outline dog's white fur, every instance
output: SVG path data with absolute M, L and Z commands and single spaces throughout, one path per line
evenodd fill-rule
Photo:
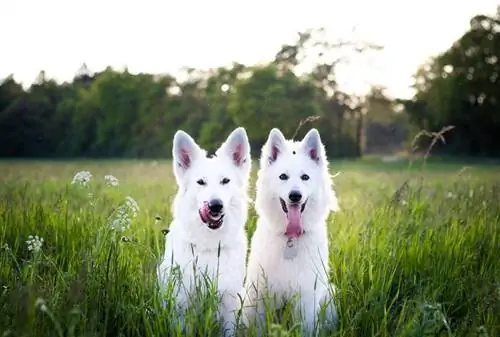
M 326 303 L 326 312 L 331 319 L 331 323 L 336 324 L 336 309 L 332 300 L 333 288 L 328 283 L 329 266 L 328 261 L 328 241 L 326 221 L 330 211 L 337 211 L 339 208 L 336 196 L 332 189 L 325 150 L 317 130 L 312 128 L 300 142 L 287 141 L 279 129 L 272 129 L 262 151 L 258 176 L 255 207 L 259 217 L 255 232 L 252 238 L 245 285 L 244 320 L 246 324 L 253 323 L 255 318 L 264 319 L 263 295 L 277 298 L 276 308 L 280 307 L 284 300 L 290 300 L 298 295 L 299 299 L 296 312 L 302 315 L 304 329 L 306 333 L 312 332 L 317 316 L 320 303 Z M 279 197 L 287 201 L 289 193 L 292 189 L 299 190 L 307 203 L 302 215 L 302 225 L 305 233 L 297 239 L 297 256 L 292 260 L 285 260 L 284 255 L 286 241 L 285 230 L 287 218 L 280 205 Z M 286 173 L 290 179 L 283 181 L 278 178 L 282 173 Z M 311 178 L 306 181 L 301 180 L 301 174 L 308 174 Z
M 217 281 L 217 288 L 222 298 L 219 308 L 219 313 L 222 317 L 226 334 L 230 335 L 234 332 L 235 312 L 241 304 L 238 295 L 243 286 L 247 247 L 247 239 L 244 227 L 247 219 L 248 201 L 247 189 L 251 166 L 250 147 L 245 129 L 240 126 L 231 133 L 212 158 L 207 158 L 205 150 L 201 149 L 188 134 L 180 130 L 175 134 L 173 144 L 173 166 L 178 189 L 173 205 L 173 220 L 166 238 L 166 246 L 163 260 L 158 269 L 159 286 L 165 288 L 173 267 L 178 266 L 181 272 L 182 283 L 177 286 L 175 301 L 181 310 L 185 310 L 191 302 L 195 279 L 198 285 L 203 283 L 204 276 L 208 276 L 213 282 Z M 224 207 L 224 215 L 222 227 L 214 231 L 201 221 L 198 211 L 203 204 L 214 197 L 222 200 Z M 231 179 L 228 184 L 220 184 L 223 178 Z M 202 178 L 207 184 L 202 187 L 197 183 Z

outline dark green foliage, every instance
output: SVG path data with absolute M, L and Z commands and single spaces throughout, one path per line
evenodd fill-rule
M 272 62 L 258 66 L 248 66 L 236 63 L 228 67 L 201 71 L 191 69 L 187 71 L 187 80 L 181 81 L 169 75 L 132 74 L 125 70 L 120 72 L 109 68 L 93 75 L 84 64 L 71 83 L 58 84 L 48 79 L 42 71 L 35 84 L 25 91 L 11 78 L 6 78 L 0 86 L 0 157 L 57 157 L 166 158 L 171 156 L 171 141 L 176 130 L 183 129 L 194 137 L 208 150 L 215 150 L 223 136 L 228 134 L 236 125 L 247 127 L 253 150 L 259 150 L 271 127 L 280 127 L 289 138 L 293 135 L 300 121 L 310 116 L 322 116 L 314 125 L 322 130 L 323 137 L 331 156 L 359 155 L 359 143 L 363 140 L 358 135 L 362 121 L 359 112 L 368 103 L 361 100 L 354 104 L 355 99 L 340 90 L 334 80 L 336 60 L 322 58 L 309 74 L 297 76 L 295 70 L 303 54 L 331 54 L 338 46 L 327 43 L 318 31 L 300 34 L 295 45 L 283 46 Z M 390 102 L 381 109 L 387 115 L 391 115 L 392 108 Z M 307 46 L 313 44 L 321 46 L 311 49 Z M 307 125 L 301 132 L 300 136 L 311 126 Z
M 445 126 L 452 125 L 456 128 L 445 135 L 447 145 L 435 149 L 455 154 L 482 156 L 500 156 L 500 12 L 493 16 L 477 15 L 470 20 L 470 29 L 447 50 L 433 59 L 426 65 L 419 69 L 416 75 L 416 85 L 417 93 L 412 101 L 404 102 L 411 121 L 416 127 L 430 131 L 438 131 Z M 426 139 L 419 143 L 422 147 L 426 146 L 430 140 Z

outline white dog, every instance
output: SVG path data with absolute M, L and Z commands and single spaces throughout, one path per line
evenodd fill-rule
M 185 310 L 195 298 L 195 282 L 201 285 L 206 276 L 216 284 L 221 298 L 219 313 L 223 319 L 225 335 L 234 333 L 235 312 L 241 305 L 238 295 L 242 288 L 244 279 L 247 247 L 247 239 L 244 227 L 247 219 L 248 201 L 247 188 L 251 166 L 250 147 L 245 129 L 240 127 L 232 132 L 227 139 L 216 152 L 215 156 L 207 156 L 205 150 L 201 149 L 187 133 L 179 131 L 175 134 L 173 144 L 173 167 L 178 187 L 173 206 L 173 220 L 166 238 L 166 246 L 163 260 L 158 270 L 159 285 L 164 289 L 172 276 L 171 272 L 176 269 L 181 272 L 181 283 L 176 288 L 175 302 L 179 305 L 180 310 Z
M 329 265 L 328 260 L 328 241 L 326 221 L 330 211 L 339 209 L 336 196 L 332 188 L 325 151 L 317 129 L 311 129 L 300 143 L 287 140 L 278 129 L 273 129 L 263 147 L 257 181 L 256 208 L 259 218 L 252 240 L 245 285 L 246 295 L 244 306 L 244 319 L 246 324 L 252 324 L 255 318 L 264 319 L 263 297 L 276 297 L 275 309 L 281 307 L 284 302 L 298 296 L 296 311 L 302 318 L 304 333 L 309 334 L 313 332 L 321 303 L 326 307 L 326 312 L 331 324 L 336 325 L 337 315 L 333 300 L 333 289 L 328 282 Z

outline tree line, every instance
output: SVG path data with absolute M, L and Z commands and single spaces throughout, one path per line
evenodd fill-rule
M 353 41 L 327 41 L 321 29 L 299 33 L 295 43 L 281 46 L 271 63 L 261 65 L 247 65 L 235 63 L 228 67 L 208 70 L 186 69 L 188 80 L 182 81 L 170 75 L 134 74 L 109 68 L 95 74 L 83 64 L 72 81 L 60 84 L 49 78 L 42 70 L 34 83 L 26 90 L 10 76 L 3 80 L 0 87 L 0 157 L 78 157 L 97 158 L 104 157 L 165 158 L 171 155 L 172 136 L 177 129 L 183 129 L 196 138 L 203 147 L 213 151 L 222 139 L 236 126 L 244 126 L 247 130 L 254 150 L 259 151 L 271 127 L 279 127 L 287 137 L 302 136 L 308 126 L 297 131 L 298 124 L 308 121 L 319 130 L 331 157 L 361 156 L 366 153 L 387 152 L 408 148 L 412 137 L 421 129 L 436 131 L 449 124 L 456 127 L 446 135 L 446 145 L 439 149 L 456 155 L 500 155 L 500 113 L 497 106 L 500 99 L 500 87 L 498 83 L 500 48 L 499 14 L 493 17 L 479 15 L 472 18 L 469 30 L 445 52 L 435 57 L 417 71 L 415 78 L 416 95 L 410 101 L 387 97 L 383 88 L 375 87 L 364 98 L 343 92 L 335 79 L 336 68 L 343 60 L 338 51 L 348 49 L 356 53 L 378 52 L 382 47 L 367 42 Z M 315 58 L 315 66 L 307 73 L 298 75 L 297 68 L 308 58 Z M 428 140 L 422 139 L 418 145 L 423 148 Z

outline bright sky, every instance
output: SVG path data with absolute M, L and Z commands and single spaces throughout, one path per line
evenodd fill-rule
M 372 83 L 387 86 L 390 96 L 411 97 L 412 74 L 428 57 L 445 50 L 467 29 L 470 18 L 477 13 L 492 14 L 496 12 L 497 0 L 422 0 L 416 1 L 372 0 L 309 0 L 305 1 L 263 0 L 242 1 L 230 0 L 144 0 L 138 1 L 128 0 L 2 0 L 0 4 L 0 29 L 2 33 L 0 57 L 0 78 L 14 72 L 16 79 L 28 84 L 32 82 L 41 69 L 45 70 L 47 75 L 59 81 L 71 79 L 84 61 L 92 71 L 100 71 L 109 65 L 120 68 L 127 65 L 130 72 L 172 73 L 184 66 L 206 68 L 229 64 L 234 61 L 250 64 L 270 60 L 283 44 L 293 42 L 297 32 L 307 28 L 324 26 L 330 32 L 345 36 L 356 26 L 356 36 L 386 46 L 377 56 L 364 57 L 338 69 L 338 79 L 344 90 L 364 94 Z

